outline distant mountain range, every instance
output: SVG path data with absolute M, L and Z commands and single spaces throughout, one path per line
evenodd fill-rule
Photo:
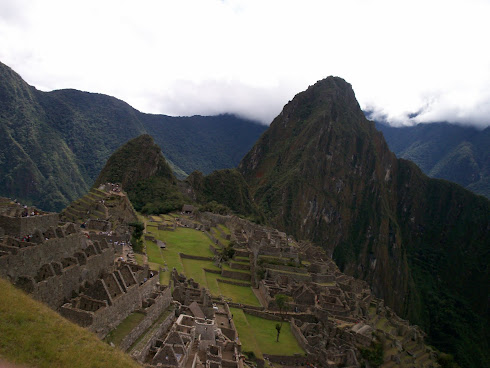
M 235 167 L 266 127 L 257 123 L 231 115 L 180 117 L 174 117 L 141 113 L 122 101 L 110 96 L 73 90 L 60 90 L 49 92 L 42 92 L 24 82 L 20 76 L 7 66 L 0 62 L 0 195 L 18 199 L 23 202 L 35 205 L 45 210 L 59 211 L 72 201 L 85 194 L 92 185 L 110 155 L 119 147 L 131 139 L 142 134 L 150 134 L 159 146 L 178 177 L 183 178 L 196 169 L 207 174 L 218 169 Z
M 350 85 L 340 78 L 328 77 L 298 94 L 287 104 L 239 165 L 238 169 L 250 187 L 253 198 L 271 225 L 301 239 L 311 240 L 329 252 L 343 272 L 369 282 L 373 291 L 398 313 L 424 328 L 429 333 L 429 342 L 444 351 L 452 352 L 463 367 L 490 367 L 488 319 L 490 282 L 489 234 L 490 226 L 490 201 L 448 181 L 429 178 L 412 162 L 397 158 L 390 150 L 383 136 L 361 110 Z
M 409 127 L 392 127 L 383 123 L 376 123 L 376 128 L 382 132 L 390 148 L 398 157 L 410 160 L 417 164 L 425 174 L 435 178 L 445 179 L 457 183 L 474 192 L 485 196 L 490 199 L 490 126 L 483 130 L 468 126 L 463 126 L 445 123 L 420 124 Z

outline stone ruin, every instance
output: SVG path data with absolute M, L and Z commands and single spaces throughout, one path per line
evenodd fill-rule
M 99 336 L 103 337 L 129 315 L 136 310 L 140 310 L 146 313 L 151 309 L 156 318 L 170 305 L 171 299 L 170 287 L 159 285 L 158 280 L 158 272 L 149 270 L 148 268 L 124 262 L 120 262 L 114 271 L 105 275 L 93 283 L 85 283 L 81 290 L 80 295 L 62 306 L 60 312 L 66 318 L 94 332 Z
M 276 294 L 283 294 L 289 297 L 286 316 L 291 323 L 291 331 L 307 354 L 308 360 L 322 367 L 360 367 L 362 360 L 360 349 L 372 347 L 374 343 L 381 342 L 385 348 L 385 363 L 389 366 L 416 366 L 437 367 L 436 354 L 423 343 L 424 333 L 416 326 L 410 326 L 408 322 L 400 318 L 380 300 L 374 297 L 367 283 L 342 273 L 330 257 L 320 248 L 309 243 L 295 241 L 284 233 L 248 222 L 233 216 L 222 216 L 211 214 L 213 222 L 225 224 L 232 231 L 232 237 L 240 251 L 246 251 L 250 256 L 250 266 L 254 277 L 259 268 L 263 270 L 264 278 L 255 280 L 263 307 L 263 311 L 246 310 L 263 317 L 277 318 L 279 311 L 275 301 Z M 282 361 L 294 365 L 302 360 L 281 357 Z
M 143 346 L 131 353 L 139 362 L 158 367 L 244 367 L 241 346 L 228 304 L 211 297 L 210 292 L 174 270 L 171 275 L 172 288 L 158 284 L 158 272 L 142 266 L 120 261 L 122 236 L 129 237 L 123 218 L 98 218 L 96 211 L 76 224 L 66 220 L 71 214 L 85 212 L 86 201 L 63 216 L 60 223 L 58 214 L 46 213 L 0 199 L 0 275 L 71 320 L 103 337 L 134 311 L 144 314 L 144 319 L 132 332 L 124 345 L 126 349 L 173 304 L 177 307 L 176 313 L 170 313 Z M 211 228 L 224 223 L 231 231 L 230 239 L 235 243 L 236 256 L 243 258 L 236 265 L 230 260 L 230 267 L 249 267 L 252 277 L 251 284 L 256 287 L 263 307 L 246 311 L 265 318 L 278 319 L 280 314 L 274 298 L 278 294 L 289 296 L 288 311 L 281 313 L 290 323 L 292 333 L 306 353 L 306 357 L 266 356 L 271 362 L 298 365 L 307 361 L 323 367 L 360 367 L 363 361 L 359 349 L 371 347 L 374 342 L 381 342 L 385 348 L 385 365 L 390 366 L 437 366 L 435 353 L 425 345 L 423 331 L 400 318 L 380 300 L 373 296 L 366 282 L 344 275 L 323 250 L 308 243 L 298 242 L 279 231 L 250 223 L 237 217 L 195 213 L 194 220 L 183 218 L 175 221 L 172 226 L 186 226 L 205 232 L 213 240 Z M 90 194 L 95 205 L 94 211 L 112 206 L 110 196 L 117 196 L 117 202 L 124 194 L 112 185 Z M 114 232 L 114 224 L 122 225 L 118 233 Z M 243 259 L 250 259 L 250 265 L 243 265 Z
M 175 281 L 174 298 L 180 303 L 179 316 L 175 322 L 157 336 L 152 338 L 153 344 L 147 351 L 146 356 L 140 356 L 139 361 L 149 366 L 173 368 L 191 367 L 212 368 L 243 368 L 243 357 L 241 353 L 241 346 L 228 304 L 219 302 L 213 303 L 206 289 L 202 288 L 191 279 L 187 279 L 174 269 L 171 277 Z
M 155 320 L 169 305 L 172 299 L 170 287 L 158 285 L 158 271 L 152 271 L 145 267 L 120 261 L 121 257 L 121 248 L 116 241 L 108 242 L 105 236 L 96 237 L 77 224 L 69 222 L 60 222 L 58 214 L 44 212 L 32 209 L 35 215 L 23 216 L 18 214 L 21 207 L 14 202 L 2 202 L 0 218 L 2 225 L 2 235 L 0 239 L 0 275 L 27 292 L 34 298 L 46 304 L 66 317 L 96 333 L 102 338 L 132 312 L 139 311 L 147 316 L 146 320 Z M 99 221 L 97 226 L 108 226 Z

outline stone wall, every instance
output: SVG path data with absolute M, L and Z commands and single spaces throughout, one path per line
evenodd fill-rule
M 250 252 L 246 250 L 244 250 L 236 249 L 235 252 L 235 256 L 242 257 L 249 257 Z
M 200 260 L 209 261 L 213 261 L 213 258 L 211 257 L 200 256 L 190 255 L 182 253 L 179 253 L 180 257 L 182 258 L 189 259 Z
M 217 255 L 219 252 L 217 248 L 212 245 L 210 245 L 209 248 L 213 254 Z
M 152 334 L 152 336 L 148 340 L 141 348 L 140 350 L 135 350 L 131 352 L 131 357 L 140 363 L 143 363 L 151 347 L 156 344 L 156 340 L 166 333 L 174 323 L 176 319 L 175 313 L 171 312 L 169 315 Z
M 299 366 L 304 365 L 309 362 L 313 359 L 303 356 L 299 355 L 293 356 L 287 356 L 277 355 L 263 354 L 264 358 L 267 358 L 270 362 L 278 364 L 285 366 Z
M 298 282 L 310 282 L 312 277 L 308 274 L 292 273 L 287 272 L 283 272 L 269 268 L 267 268 L 267 271 L 269 275 L 272 279 L 276 279 L 280 277 L 286 277 L 289 279 L 294 280 Z
M 324 283 L 335 282 L 336 280 L 336 276 L 333 274 L 311 274 L 312 280 L 313 282 L 320 283 Z
M 206 272 L 217 274 L 221 274 L 221 270 L 217 270 L 205 268 L 202 269 Z
M 275 321 L 281 321 L 283 320 L 280 316 L 262 311 L 263 310 L 258 310 L 247 308 L 243 308 L 244 312 L 248 313 L 248 314 L 256 316 L 262 318 Z
M 168 286 L 155 300 L 154 304 L 144 310 L 145 316 L 143 320 L 135 327 L 131 330 L 129 334 L 121 341 L 119 347 L 122 351 L 126 351 L 160 316 L 163 312 L 164 313 L 169 306 L 172 300 L 171 294 L 171 290 Z
M 241 272 L 237 271 L 226 270 L 222 270 L 221 273 L 222 276 L 225 277 L 241 280 L 248 281 L 252 280 L 251 279 L 251 275 L 248 273 Z
M 291 331 L 293 335 L 296 339 L 301 348 L 302 348 L 307 352 L 311 351 L 312 349 L 308 342 L 302 333 L 300 329 L 295 323 L 294 318 L 292 318 L 291 321 Z
M 298 267 L 282 265 L 278 265 L 266 263 L 262 263 L 262 267 L 271 269 L 280 270 L 288 272 L 304 274 L 308 274 L 308 273 L 307 269 Z
M 244 264 L 236 262 L 230 261 L 230 268 L 241 270 L 244 270 L 249 271 L 250 269 L 250 264 Z
M 80 249 L 86 248 L 88 242 L 86 238 L 76 232 L 75 234 L 68 235 L 63 238 L 53 238 L 38 244 L 30 243 L 32 245 L 24 248 L 10 249 L 12 252 L 5 260 L 0 258 L 0 276 L 9 278 L 13 281 L 20 275 L 35 277 L 38 271 L 43 265 L 54 261 L 59 262 L 63 259 L 68 257 L 72 257 L 74 253 Z
M 241 286 L 250 287 L 251 285 L 250 283 L 246 283 L 237 281 L 226 280 L 218 278 L 217 281 L 220 282 L 237 286 Z
M 155 288 L 158 281 L 158 276 L 146 280 L 143 284 L 134 284 L 126 288 L 125 292 L 121 292 L 117 295 L 112 294 L 109 298 L 109 304 L 105 307 L 100 308 L 93 311 L 80 309 L 78 305 L 73 305 L 75 302 L 63 304 L 60 311 L 62 315 L 76 323 L 88 328 L 91 331 L 95 333 L 101 338 L 105 337 L 108 332 L 113 329 L 132 312 L 142 307 L 143 300 L 148 298 Z M 107 291 L 110 285 L 106 286 L 104 279 L 97 282 L 104 287 Z M 95 294 L 91 294 L 91 298 L 87 298 L 97 302 L 103 302 L 99 300 L 93 299 Z
M 25 217 L 15 217 L 3 215 L 0 215 L 0 227 L 4 229 L 5 234 L 17 237 L 22 237 L 27 235 L 32 234 L 37 230 L 40 230 L 42 232 L 46 231 L 50 226 L 57 227 L 59 219 L 59 215 L 56 213 L 50 213 L 41 215 Z
M 245 308 L 248 310 L 264 310 L 264 307 L 259 307 L 245 304 L 230 302 L 228 302 L 228 305 L 232 307 L 239 308 Z
M 111 224 L 110 222 L 105 220 L 100 220 L 90 219 L 86 222 L 86 226 L 88 229 L 92 229 L 100 231 L 110 231 L 111 229 Z

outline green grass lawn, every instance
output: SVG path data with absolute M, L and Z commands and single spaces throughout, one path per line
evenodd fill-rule
M 250 270 L 244 270 L 231 268 L 227 263 L 222 263 L 222 268 L 225 270 L 234 271 L 243 273 L 248 274 L 250 274 Z
M 205 272 L 205 276 L 207 285 L 207 287 L 213 296 L 218 296 L 222 294 L 217 279 L 222 277 L 221 276 L 221 275 L 208 272 Z
M 122 341 L 129 333 L 133 328 L 137 326 L 139 322 L 144 319 L 145 315 L 141 313 L 136 312 L 131 314 L 117 326 L 117 328 L 112 331 L 108 334 L 104 340 L 108 343 L 113 343 L 118 347 Z
M 221 231 L 227 235 L 231 235 L 231 231 L 226 226 L 222 224 L 218 224 L 217 226 Z
M 134 253 L 134 256 L 136 261 L 138 265 L 143 265 L 143 254 L 138 253 Z
M 250 305 L 255 306 L 261 306 L 257 298 L 253 292 L 251 287 L 247 286 L 240 286 L 224 283 L 218 281 L 218 285 L 222 295 L 224 295 L 229 298 L 231 298 L 234 303 L 238 303 Z
M 187 278 L 192 278 L 202 286 L 207 287 L 206 273 L 204 270 L 204 268 L 215 270 L 221 270 L 214 265 L 212 261 L 208 261 L 188 259 L 182 258 L 181 261 L 183 265 L 185 274 Z
M 154 243 L 150 241 L 145 241 L 146 250 L 150 266 L 155 266 L 167 267 L 168 271 L 160 272 L 160 282 L 167 285 L 170 279 L 170 274 L 173 268 L 176 268 L 179 273 L 184 273 L 187 277 L 192 278 L 201 285 L 205 287 L 207 286 L 205 274 L 203 268 L 217 269 L 211 261 L 206 261 L 185 259 L 181 259 L 180 253 L 210 257 L 214 256 L 209 248 L 210 242 L 209 238 L 201 232 L 190 228 L 178 228 L 174 231 L 154 230 L 152 227 L 152 232 L 157 239 L 164 241 L 166 244 L 166 249 L 161 249 Z
M 242 351 L 253 351 L 257 357 L 263 358 L 263 354 L 282 355 L 304 354 L 305 352 L 299 345 L 296 340 L 291 331 L 289 322 L 283 322 L 282 328 L 279 338 L 279 342 L 276 342 L 277 331 L 275 327 L 278 322 L 261 318 L 244 313 L 241 309 L 235 308 L 230 308 L 233 315 L 233 319 L 238 331 L 240 340 L 242 344 Z
M 144 242 L 146 248 L 146 252 L 148 257 L 148 262 L 158 264 L 164 266 L 165 262 L 165 261 L 162 256 L 162 252 L 158 246 L 154 243 L 152 241 L 146 240 Z
M 159 281 L 163 284 L 168 284 L 171 270 L 175 267 L 180 273 L 184 273 L 188 278 L 192 278 L 202 286 L 208 288 L 213 296 L 225 295 L 235 301 L 233 302 L 257 306 L 261 305 L 250 287 L 238 286 L 218 282 L 217 278 L 223 278 L 221 275 L 205 272 L 204 268 L 219 270 L 211 261 L 186 259 L 180 257 L 180 253 L 210 257 L 214 254 L 209 250 L 210 241 L 204 233 L 193 229 L 185 228 L 178 228 L 174 231 L 159 231 L 155 232 L 155 236 L 166 243 L 166 249 L 161 249 L 154 243 L 150 241 L 145 241 L 146 249 L 150 265 L 154 264 L 168 267 L 169 272 L 161 272 Z M 249 271 L 232 269 L 235 271 L 250 273 Z M 231 269 L 226 264 L 225 269 Z
M 157 238 L 163 241 L 167 244 L 167 250 L 171 252 L 181 253 L 211 257 L 215 256 L 214 255 L 209 248 L 211 242 L 207 236 L 203 232 L 188 228 L 182 228 L 178 227 L 175 231 L 165 231 L 161 230 L 157 232 Z
M 0 288 L 2 296 L 0 298 L 0 358 L 9 362 L 23 366 L 43 368 L 72 367 L 76 368 L 81 367 L 91 368 L 98 367 L 140 367 L 128 356 L 98 339 L 96 335 L 83 328 L 71 323 L 43 304 L 32 299 L 5 280 L 0 279 Z
M 222 236 L 220 232 L 215 228 L 212 228 L 212 235 L 214 235 L 216 239 L 218 239 L 225 247 L 229 245 L 230 244 L 230 240 L 228 240 Z

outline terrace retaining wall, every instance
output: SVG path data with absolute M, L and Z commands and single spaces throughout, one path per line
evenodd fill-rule
M 146 315 L 142 321 L 134 328 L 131 331 L 121 342 L 119 348 L 123 351 L 127 351 L 132 344 L 152 325 L 169 306 L 172 299 L 171 296 L 171 288 L 166 288 L 161 296 L 156 299 L 154 304 L 145 310 L 144 312 Z

